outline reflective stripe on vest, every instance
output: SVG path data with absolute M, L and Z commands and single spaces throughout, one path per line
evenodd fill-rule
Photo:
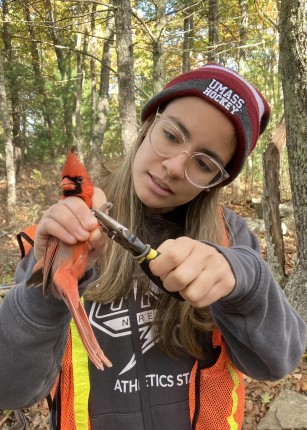
M 73 382 L 74 386 L 74 408 L 75 426 L 76 430 L 84 430 L 89 428 L 88 409 L 88 402 L 90 387 L 88 365 L 88 357 L 85 349 L 82 343 L 73 319 L 70 325 L 71 329 L 72 349 Z
M 230 360 L 221 334 L 218 330 L 214 330 L 212 339 L 214 347 L 221 346 L 221 351 L 217 362 L 211 367 L 203 369 L 198 369 L 198 363 L 196 362 L 191 373 L 189 392 L 190 415 L 193 426 L 193 430 L 238 430 L 242 428 L 244 416 L 245 397 L 243 375 L 234 366 Z
M 236 370 L 229 361 L 227 365 L 229 372 L 230 375 L 234 384 L 233 389 L 231 394 L 232 400 L 232 407 L 231 414 L 227 419 L 228 422 L 231 430 L 237 430 L 238 428 L 238 424 L 235 419 L 235 414 L 237 413 L 239 401 L 237 391 L 239 387 L 240 381 L 239 377 Z

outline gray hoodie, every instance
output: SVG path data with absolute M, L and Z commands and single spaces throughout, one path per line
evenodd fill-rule
M 102 373 L 89 363 L 91 387 L 89 406 L 92 430 L 107 429 L 143 430 L 142 403 L 140 392 L 138 360 L 135 353 L 131 330 L 129 307 L 132 299 L 134 304 L 146 384 L 154 429 L 165 430 L 169 429 L 190 430 L 188 399 L 188 388 L 190 372 L 195 360 L 183 353 L 179 360 L 166 357 L 157 346 L 158 341 L 150 329 L 150 323 L 154 316 L 154 302 L 160 293 L 154 286 L 146 297 L 139 297 L 137 286 L 129 299 L 103 305 L 86 301 L 85 306 L 98 341 L 114 365 Z M 224 210 L 233 240 L 233 245 L 229 248 L 214 245 L 228 260 L 236 279 L 235 289 L 230 295 L 211 306 L 212 315 L 225 340 L 230 357 L 238 369 L 251 377 L 262 380 L 278 380 L 293 370 L 299 363 L 306 346 L 306 325 L 290 305 L 260 254 L 259 242 L 247 227 L 244 221 L 232 211 Z M 39 401 L 48 394 L 60 369 L 67 338 L 67 331 L 71 317 L 65 304 L 51 297 L 43 298 L 41 288 L 29 289 L 25 287 L 35 262 L 32 251 L 18 265 L 16 273 L 17 286 L 8 293 L 0 309 L 0 409 L 15 409 L 29 406 Z M 81 294 L 95 275 L 94 270 L 90 270 L 80 282 Z

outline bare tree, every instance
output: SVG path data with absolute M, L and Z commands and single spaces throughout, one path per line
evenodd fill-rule
M 262 202 L 266 236 L 267 250 L 267 259 L 276 279 L 281 283 L 284 283 L 285 271 L 285 263 L 284 246 L 279 208 L 280 202 L 280 161 L 285 142 L 285 128 L 284 119 L 282 119 L 273 134 L 270 142 L 263 155 L 264 178 L 263 187 L 263 197 Z
M 9 11 L 9 0 L 3 0 L 2 4 L 3 8 L 3 38 L 5 50 L 5 54 L 8 61 L 9 72 L 8 75 L 8 82 L 10 90 L 10 98 L 12 121 L 12 128 L 13 150 L 15 162 L 16 176 L 17 178 L 20 173 L 22 162 L 21 123 L 21 100 L 20 102 L 18 83 L 19 85 L 19 79 L 13 71 L 13 66 L 16 62 L 12 45 L 11 23 L 11 17 Z
M 155 27 L 151 31 L 151 26 L 135 11 L 132 12 L 134 17 L 138 20 L 145 32 L 146 36 L 149 38 L 152 48 L 152 71 L 153 93 L 157 93 L 162 89 L 165 84 L 165 67 L 164 62 L 165 40 L 165 30 L 167 22 L 166 15 L 166 0 L 158 0 L 154 2 L 155 12 L 155 17 L 153 20 L 154 24 L 152 25 Z
M 218 48 L 217 48 L 219 40 L 218 34 L 219 18 L 219 0 L 209 0 L 208 20 L 209 32 L 209 44 L 207 57 L 209 61 L 218 61 Z
M 291 186 L 293 199 L 294 214 L 297 236 L 297 259 L 295 268 L 287 283 L 285 290 L 290 300 L 307 322 L 307 193 L 306 169 L 307 163 L 307 60 L 307 31 L 307 25 L 306 2 L 298 0 L 281 0 L 280 21 L 280 64 L 284 97 L 284 102 L 286 129 L 286 141 L 288 153 Z
M 71 145 L 73 139 L 72 126 L 72 107 L 69 98 L 70 70 L 68 66 L 69 64 L 69 59 L 71 54 L 70 50 L 64 51 L 63 47 L 65 44 L 62 38 L 58 27 L 56 24 L 56 8 L 53 8 L 51 0 L 45 0 L 46 18 L 46 25 L 49 31 L 50 36 L 53 43 L 58 65 L 58 69 L 61 75 L 63 89 L 62 94 L 63 106 L 64 110 L 63 115 L 63 124 L 66 137 L 67 145 Z
M 131 6 L 129 0 L 113 0 L 115 11 L 116 43 L 118 78 L 118 96 L 120 116 L 121 126 L 121 135 L 124 148 L 126 152 L 131 145 L 131 140 L 134 139 L 137 129 L 135 102 L 134 84 L 133 53 L 132 31 L 131 20 Z
M 239 41 L 240 44 L 238 53 L 239 57 L 239 68 L 238 70 L 241 75 L 244 76 L 246 65 L 246 50 L 245 46 L 247 41 L 248 35 L 248 0 L 239 0 L 239 4 L 241 11 L 241 19 L 239 31 L 240 36 Z M 232 195 L 233 201 L 240 201 L 241 197 L 241 188 L 242 178 L 240 174 L 231 184 Z M 252 158 L 248 159 L 248 163 L 252 163 Z
M 248 29 L 248 0 L 239 0 L 239 3 L 241 11 L 241 20 L 239 32 L 240 34 L 239 60 L 239 73 L 243 75 L 244 76 L 246 65 L 246 50 L 245 46 L 247 41 Z
M 99 89 L 97 93 L 96 89 L 97 85 L 96 78 L 96 66 L 95 61 L 91 58 L 91 133 L 89 157 L 89 166 L 93 180 L 98 184 L 102 173 L 106 170 L 103 159 L 103 153 L 102 149 L 109 111 L 109 93 L 111 66 L 111 62 L 112 50 L 114 42 L 115 26 L 113 9 L 109 8 L 106 15 L 106 24 L 104 34 L 104 41 L 101 61 Z M 91 25 L 91 31 L 93 37 L 95 33 L 95 23 L 94 14 L 92 14 Z M 93 11 L 95 10 L 93 4 Z
M 190 70 L 190 66 L 191 54 L 193 50 L 194 34 L 194 16 L 195 10 L 194 12 L 195 7 L 190 5 L 190 0 L 186 0 L 185 2 L 184 17 L 183 27 L 184 31 L 183 40 L 183 51 L 182 72 L 186 72 Z
M 0 116 L 2 121 L 3 131 L 3 137 L 5 146 L 6 166 L 8 188 L 7 201 L 7 221 L 10 222 L 14 214 L 14 209 L 16 202 L 16 189 L 15 187 L 16 183 L 15 179 L 14 156 L 12 134 L 11 119 L 9 115 L 9 110 L 8 106 L 5 86 L 5 82 L 3 62 L 3 58 L 0 52 Z
M 153 43 L 153 89 L 154 93 L 158 92 L 162 89 L 165 84 L 165 78 L 164 55 L 164 37 L 166 22 L 165 14 L 166 8 L 166 0 L 159 0 L 155 2 L 156 15 L 155 24 L 155 29 Z
M 84 162 L 83 150 L 82 127 L 81 109 L 82 103 L 82 91 L 85 69 L 85 60 L 84 55 L 81 51 L 86 52 L 86 47 L 88 35 L 81 20 L 81 14 L 83 10 L 81 3 L 77 3 L 76 8 L 77 33 L 76 50 L 76 103 L 74 116 L 75 128 L 75 137 L 78 154 L 78 156 L 81 162 Z M 84 40 L 82 40 L 82 34 L 85 34 Z
M 37 92 L 41 95 L 42 103 L 42 111 L 44 123 L 44 127 L 45 137 L 51 145 L 52 123 L 48 107 L 48 103 L 45 88 L 45 80 L 41 68 L 41 60 L 39 52 L 39 45 L 36 36 L 35 31 L 35 27 L 33 24 L 33 20 L 29 0 L 28 0 L 23 3 L 24 14 L 28 29 L 30 37 L 30 49 L 32 61 L 32 66 L 35 78 L 36 78 Z
M 97 95 L 97 90 L 96 67 L 96 59 L 94 58 L 97 54 L 97 48 L 96 25 L 96 16 L 97 4 L 93 3 L 92 5 L 90 23 L 90 35 L 91 37 L 89 41 L 89 50 L 92 55 L 90 59 L 90 74 L 91 86 L 90 115 L 90 128 L 89 149 L 89 153 L 91 152 L 93 147 L 94 129 L 96 115 Z
M 113 11 L 110 9 L 107 14 L 106 21 L 106 26 L 104 36 L 104 42 L 101 62 L 99 92 L 98 92 L 97 103 L 93 103 L 93 107 L 95 111 L 94 125 L 93 130 L 93 144 L 90 152 L 92 156 L 95 153 L 101 153 L 101 147 L 103 140 L 108 115 L 109 101 L 109 88 L 110 82 L 111 60 L 112 47 L 114 42 L 115 25 Z M 93 81 L 92 88 L 92 92 L 95 91 L 95 86 Z M 91 74 L 95 74 L 93 70 Z M 97 99 L 94 95 L 93 99 Z

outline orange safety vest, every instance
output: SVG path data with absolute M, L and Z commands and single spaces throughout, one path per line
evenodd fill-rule
M 242 428 L 244 416 L 245 394 L 243 375 L 233 364 L 228 356 L 225 343 L 219 330 L 215 329 L 212 338 L 213 347 L 221 347 L 219 358 L 213 366 L 205 369 L 200 369 L 197 361 L 195 364 L 191 373 L 189 392 L 190 417 L 193 430 L 238 430 Z
M 238 430 L 242 428 L 244 416 L 245 394 L 243 375 L 233 364 L 229 358 L 223 338 L 219 330 L 215 329 L 212 336 L 212 348 L 220 348 L 220 354 L 216 362 L 210 367 L 201 369 L 197 360 L 191 372 L 189 391 L 190 418 L 193 430 Z M 88 378 L 88 372 L 83 367 L 81 372 L 78 360 L 73 360 L 73 335 L 70 326 L 65 354 L 63 358 L 61 371 L 50 394 L 49 405 L 56 410 L 56 427 L 52 430 L 90 430 L 90 419 L 86 417 L 87 425 L 77 423 L 74 398 L 81 393 L 76 393 L 75 380 L 77 375 Z M 17 236 L 22 257 L 28 252 L 33 243 L 36 226 L 31 226 Z M 83 404 L 87 407 L 88 398 L 83 394 Z M 224 245 L 229 246 L 225 230 L 224 239 Z

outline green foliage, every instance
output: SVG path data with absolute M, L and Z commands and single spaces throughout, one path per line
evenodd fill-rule
M 270 403 L 273 397 L 273 395 L 267 392 L 264 392 L 261 396 L 262 403 L 265 404 Z
M 7 92 L 11 99 L 18 94 L 19 102 L 21 147 L 27 160 L 52 160 L 76 143 L 76 132 L 73 120 L 76 104 L 77 57 L 75 49 L 78 33 L 82 40 L 83 84 L 81 106 L 81 125 L 84 153 L 88 153 L 92 127 L 91 109 L 93 58 L 95 65 L 95 88 L 97 96 L 100 85 L 100 71 L 107 22 L 108 4 L 95 5 L 95 33 L 96 39 L 92 37 L 93 29 L 91 21 L 93 6 L 90 1 L 83 4 L 80 13 L 74 2 L 60 2 L 52 3 L 55 26 L 45 24 L 46 6 L 44 2 L 28 4 L 31 21 L 26 20 L 24 1 L 9 2 L 9 31 L 11 35 L 12 51 L 4 54 L 11 60 L 6 62 Z M 166 2 L 165 27 L 160 35 L 156 35 L 156 3 L 150 0 L 142 1 L 133 0 L 132 5 L 133 45 L 136 107 L 138 118 L 143 105 L 153 94 L 153 38 L 163 37 L 163 57 L 167 81 L 182 71 L 184 32 L 184 18 L 193 19 L 192 47 L 189 54 L 191 68 L 199 66 L 208 60 L 208 4 L 204 2 L 192 2 L 181 0 Z M 272 105 L 272 120 L 269 131 L 273 130 L 283 111 L 282 97 L 278 72 L 278 36 L 277 31 L 278 13 L 276 3 L 271 0 L 248 3 L 247 39 L 245 47 L 240 46 L 240 37 L 242 18 L 238 1 L 219 0 L 219 33 L 218 60 L 238 70 L 240 48 L 244 49 L 246 70 L 244 76 L 261 89 Z M 111 53 L 111 72 L 109 110 L 106 130 L 102 146 L 105 156 L 112 157 L 122 154 L 117 96 L 116 63 L 114 44 Z M 258 166 L 253 175 L 256 180 L 261 179 L 261 156 L 267 142 L 267 136 L 259 145 L 253 156 L 253 163 Z M 36 48 L 39 64 L 32 54 Z M 52 34 L 57 36 L 56 47 Z M 2 47 L 6 46 L 2 38 Z
M 120 121 L 118 115 L 117 102 L 117 98 L 113 97 L 110 100 L 110 112 L 108 117 L 107 128 L 103 145 L 103 152 L 104 156 L 110 159 L 116 159 L 122 155 L 123 155 L 123 148 L 121 144 L 120 133 Z

